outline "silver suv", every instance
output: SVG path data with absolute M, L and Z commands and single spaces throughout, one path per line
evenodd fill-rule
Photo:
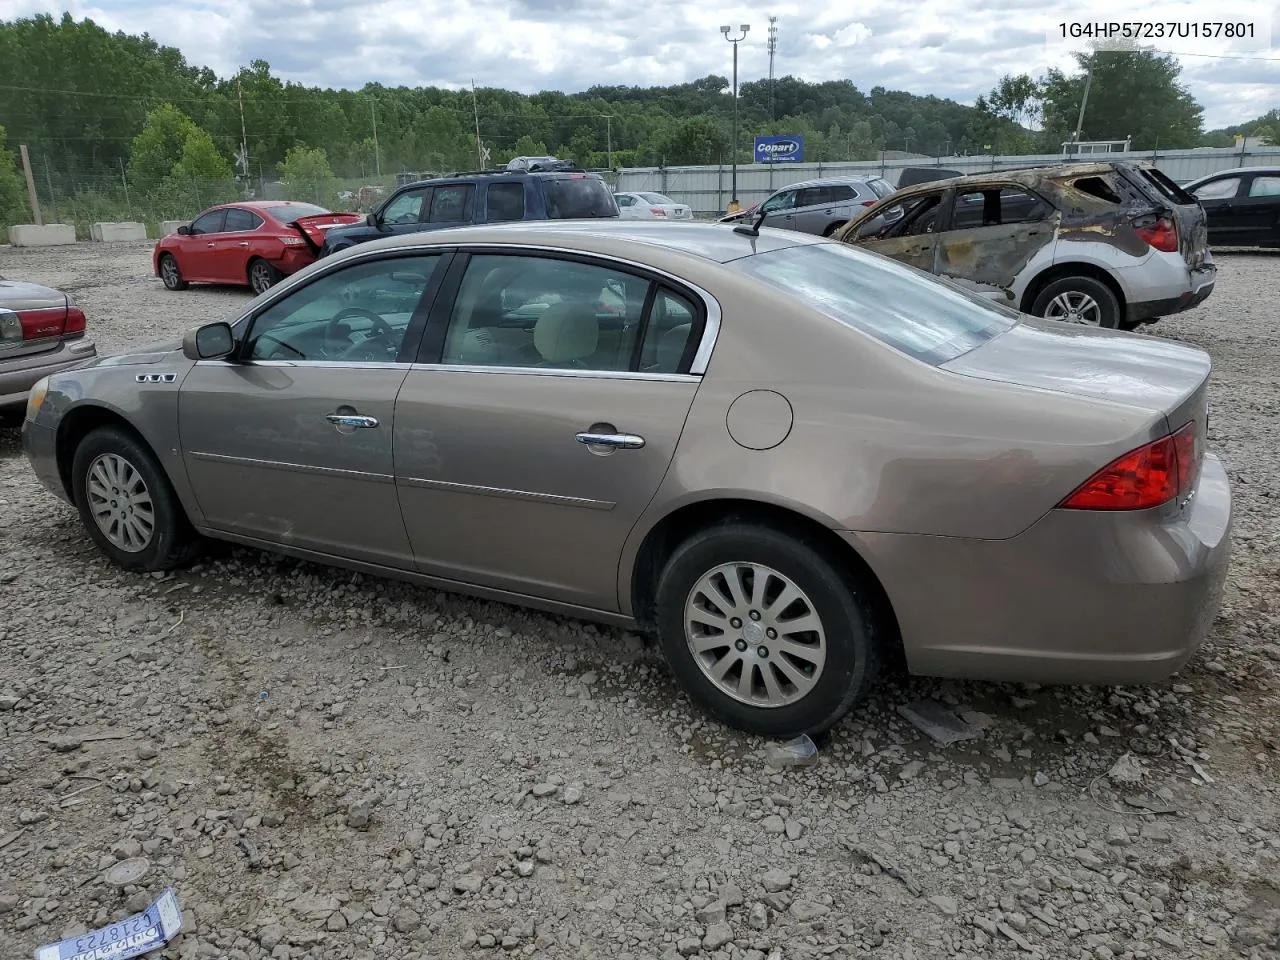
M 894 192 L 894 187 L 879 175 L 817 179 L 789 185 L 775 192 L 761 204 L 722 218 L 720 222 L 731 223 L 755 218 L 762 210 L 765 214 L 763 226 L 794 230 L 827 237 L 868 207 Z

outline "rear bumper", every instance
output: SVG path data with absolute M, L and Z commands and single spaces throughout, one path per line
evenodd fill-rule
M 31 387 L 42 378 L 94 358 L 97 354 L 93 341 L 83 338 L 63 342 L 55 349 L 35 354 L 7 359 L 0 359 L 0 409 L 12 409 L 24 407 Z
M 897 615 L 909 668 L 918 674 L 1022 682 L 1121 684 L 1160 681 L 1183 666 L 1199 649 L 1216 615 L 1230 559 L 1231 495 L 1225 469 L 1216 457 L 1206 456 L 1196 493 L 1174 516 L 1155 516 L 1163 508 L 1126 515 L 1056 509 L 1020 536 L 1000 541 L 883 534 L 847 535 L 879 575 Z
M 22 427 L 22 438 L 23 448 L 34 473 L 45 488 L 64 501 L 71 502 L 58 471 L 56 455 L 56 433 L 51 427 L 25 420 Z
M 313 252 L 308 248 L 300 246 L 284 247 L 282 255 L 277 259 L 268 259 L 273 266 L 283 274 L 290 275 L 315 262 L 319 256 L 319 252 Z
M 1211 280 L 1197 289 L 1188 291 L 1177 297 L 1129 304 L 1127 308 L 1127 317 L 1130 321 L 1139 322 L 1157 319 L 1190 309 L 1205 301 L 1213 290 L 1216 282 Z
M 1152 320 L 1190 309 L 1202 303 L 1213 291 L 1216 281 L 1217 268 L 1211 261 L 1194 270 L 1189 269 L 1180 254 L 1157 254 L 1147 259 L 1141 266 L 1124 271 L 1124 284 L 1126 288 L 1126 319 L 1132 322 Z

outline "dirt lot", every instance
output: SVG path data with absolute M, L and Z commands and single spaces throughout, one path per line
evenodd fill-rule
M 110 567 L 82 532 L 76 514 L 36 486 L 11 427 L 0 438 L 0 957 L 30 956 L 36 946 L 117 919 L 172 885 L 183 907 L 187 929 L 164 956 L 419 959 L 497 954 L 550 958 L 1055 957 L 1265 957 L 1280 951 L 1280 311 L 1280 256 L 1222 255 L 1219 288 L 1201 310 L 1158 324 L 1159 333 L 1206 346 L 1216 360 L 1211 444 L 1229 459 L 1237 500 L 1237 553 L 1222 612 L 1203 655 L 1170 683 L 1145 689 L 1046 689 L 920 680 L 887 683 L 822 744 L 816 767 L 778 772 L 767 768 L 762 744 L 703 721 L 677 690 L 656 652 L 639 637 L 242 550 L 220 549 L 177 577 L 136 577 Z M 150 274 L 147 245 L 0 253 L 0 274 L 53 284 L 76 294 L 104 351 L 171 337 L 198 321 L 227 316 L 248 294 L 217 289 L 167 293 Z M 938 749 L 896 714 L 898 704 L 932 695 L 986 726 L 981 740 Z M 116 889 L 103 878 L 112 863 L 140 855 L 150 864 L 139 885 Z

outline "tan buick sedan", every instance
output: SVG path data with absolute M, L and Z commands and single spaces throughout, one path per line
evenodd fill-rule
M 1209 358 L 1200 350 L 1163 340 L 1022 317 L 905 265 L 807 234 L 718 225 L 591 221 L 471 227 L 372 242 L 320 261 L 253 300 L 233 322 L 204 325 L 184 340 L 52 376 L 32 389 L 22 436 L 32 466 L 47 488 L 78 507 L 90 536 L 128 570 L 165 570 L 190 558 L 202 535 L 486 597 L 657 632 L 673 671 L 698 703 L 737 728 L 778 736 L 833 725 L 870 686 L 881 662 L 899 651 L 917 674 L 1054 682 L 1144 682 L 1171 674 L 1195 652 L 1213 618 L 1228 562 L 1231 496 L 1222 464 L 1205 450 Z

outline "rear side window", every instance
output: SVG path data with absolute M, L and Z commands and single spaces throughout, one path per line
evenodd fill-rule
M 511 182 L 509 183 L 493 183 L 488 186 L 488 222 L 497 222 L 523 220 L 525 214 L 525 185 L 521 182 Z
M 238 231 L 248 231 L 256 229 L 263 222 L 261 218 L 250 211 L 239 208 L 229 208 L 226 214 L 225 231 L 229 232 Z
M 1112 184 L 1103 177 L 1099 176 L 1092 176 L 1078 179 L 1072 182 L 1071 186 L 1075 189 L 1098 199 L 1117 204 L 1121 203 L 1121 197 Z
M 868 335 L 913 358 L 936 366 L 945 363 L 988 341 L 1017 323 L 1017 313 L 896 261 L 866 255 L 845 244 L 812 244 L 771 251 L 733 261 L 730 266 L 789 294 L 818 311 Z
M 429 221 L 435 223 L 469 221 L 471 217 L 472 200 L 474 188 L 471 184 L 436 187 L 433 191 Z
M 954 203 L 950 229 L 955 230 L 986 226 L 993 226 L 1040 221 L 1048 214 L 1048 205 L 1038 197 L 1023 190 L 1012 188 L 1002 188 L 997 190 L 975 191 L 957 193 Z
M 560 178 L 548 178 L 543 181 L 547 208 L 548 219 L 565 219 L 615 217 L 619 215 L 617 206 L 609 187 L 602 179 L 580 175 Z
M 1157 168 L 1141 168 L 1140 172 L 1144 181 L 1151 184 L 1162 197 L 1176 204 L 1183 205 L 1195 204 L 1196 200 L 1189 194 Z
M 694 335 L 698 326 L 696 308 L 688 298 L 664 286 L 659 289 L 653 303 L 641 348 L 640 370 L 644 372 L 672 374 L 679 372 L 685 355 L 696 343 Z
M 1280 176 L 1259 176 L 1254 178 L 1249 191 L 1249 197 L 1271 197 L 1280 196 Z

